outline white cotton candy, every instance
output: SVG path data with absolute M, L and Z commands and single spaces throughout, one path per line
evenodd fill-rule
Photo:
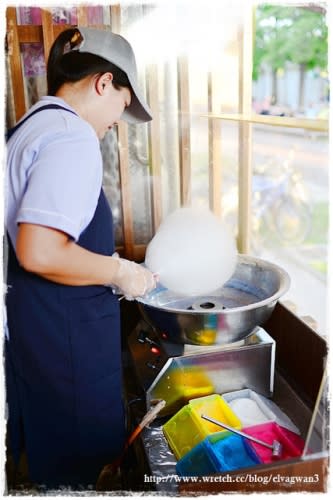
M 237 253 L 235 241 L 225 224 L 209 210 L 193 208 L 180 208 L 171 214 L 164 220 L 156 234 L 147 247 L 145 262 L 146 266 L 153 272 L 159 275 L 160 283 L 173 292 L 188 296 L 201 295 L 211 293 L 221 287 L 232 275 L 235 269 L 237 261 Z

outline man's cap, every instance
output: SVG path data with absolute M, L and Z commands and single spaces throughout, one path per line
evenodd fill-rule
M 121 36 L 110 31 L 77 27 L 82 36 L 83 40 L 77 48 L 80 53 L 86 52 L 99 56 L 110 62 L 125 72 L 131 85 L 132 91 L 131 103 L 124 111 L 121 118 L 130 123 L 135 123 L 146 122 L 152 120 L 151 110 L 146 103 L 144 98 L 138 86 L 137 69 L 135 57 L 133 50 L 131 46 L 126 39 Z

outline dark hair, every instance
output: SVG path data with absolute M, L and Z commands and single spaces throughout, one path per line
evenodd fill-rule
M 113 84 L 116 88 L 123 87 L 132 88 L 125 72 L 115 65 L 101 57 L 90 53 L 86 53 L 75 50 L 71 50 L 82 41 L 82 37 L 78 29 L 74 28 L 65 30 L 57 37 L 52 46 L 50 52 L 47 65 L 47 73 L 48 95 L 54 95 L 64 83 L 71 82 L 76 82 L 84 78 L 89 75 L 98 74 L 109 72 L 113 74 Z

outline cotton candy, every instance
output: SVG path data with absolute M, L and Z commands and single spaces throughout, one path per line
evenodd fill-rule
M 232 275 L 235 269 L 237 261 L 236 243 L 225 224 L 209 210 L 194 208 L 180 208 L 168 216 L 162 223 L 147 248 L 145 260 L 145 265 L 153 272 L 159 275 L 160 283 L 171 291 L 181 295 L 192 296 L 212 293 L 223 285 Z

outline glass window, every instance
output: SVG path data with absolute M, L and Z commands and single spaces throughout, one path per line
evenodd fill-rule
M 328 161 L 328 131 L 317 131 L 310 128 L 278 127 L 254 123 L 253 128 L 252 162 L 253 166 L 252 189 L 252 251 L 281 265 L 291 275 L 291 289 L 284 298 L 293 302 L 299 315 L 310 316 L 315 320 L 318 331 L 323 334 L 327 332 L 326 315 L 328 224 L 329 192 Z M 283 117 L 318 121 L 328 117 L 329 96 L 327 70 L 327 30 L 326 11 L 323 3 L 300 7 L 282 4 L 277 5 L 261 4 L 256 8 L 256 24 L 253 80 L 253 111 L 262 116 L 273 117 Z M 311 128 L 311 123 L 304 123 Z
M 239 189 L 240 177 L 244 176 L 244 168 L 249 168 L 250 177 L 248 214 L 250 227 L 249 252 L 281 265 L 291 275 L 291 289 L 283 299 L 296 305 L 298 315 L 314 317 L 319 333 L 326 333 L 326 291 L 328 204 L 328 129 L 312 130 L 308 122 L 304 126 L 286 126 L 248 120 L 247 114 L 254 112 L 259 119 L 272 118 L 318 121 L 327 118 L 328 100 L 326 21 L 323 3 L 308 8 L 291 5 L 259 5 L 252 11 L 235 1 L 227 11 L 221 2 L 190 4 L 180 1 L 172 7 L 156 1 L 149 6 L 133 5 L 122 6 L 122 30 L 135 47 L 140 69 L 146 68 L 146 77 L 141 80 L 146 87 L 151 76 L 150 68 L 155 68 L 157 77 L 154 83 L 158 106 L 154 114 L 159 126 L 158 145 L 160 153 L 159 177 L 161 186 L 159 206 L 162 218 L 183 203 L 212 207 L 217 214 L 223 217 L 237 236 L 239 232 L 239 218 L 244 218 L 244 209 L 239 213 L 239 196 L 244 196 L 244 187 Z M 133 194 L 140 190 L 141 198 L 135 197 L 134 216 L 135 242 L 145 245 L 155 230 L 150 224 L 155 202 L 149 194 L 156 177 L 149 144 L 150 124 L 147 130 L 137 128 L 131 132 L 130 150 L 131 186 Z M 240 137 L 241 123 L 248 123 L 247 140 Z M 249 62 L 248 46 L 254 45 L 253 60 Z M 253 35 L 251 31 L 252 13 L 256 20 Z M 187 182 L 187 196 L 184 200 L 182 190 Z M 147 159 L 146 163 L 138 161 L 138 157 Z

